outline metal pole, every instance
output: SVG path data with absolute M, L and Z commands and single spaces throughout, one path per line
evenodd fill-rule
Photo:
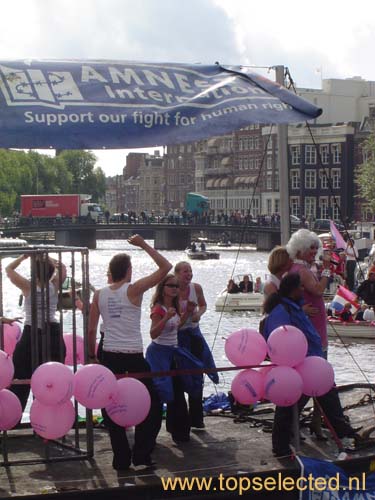
M 280 211 L 280 216 L 281 244 L 284 245 L 288 242 L 290 235 L 290 225 L 289 202 L 289 191 L 288 168 L 288 156 L 287 152 L 288 142 L 288 126 L 283 124 L 284 125 L 278 125 L 277 129 L 278 137 L 278 156 L 277 161 L 279 173 Z M 284 66 L 275 66 L 276 76 L 276 82 L 283 86 L 284 84 Z

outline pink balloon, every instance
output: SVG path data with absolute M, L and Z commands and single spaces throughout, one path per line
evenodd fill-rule
M 13 380 L 14 372 L 14 367 L 12 359 L 10 355 L 5 352 L 0 350 L 0 390 L 5 388 L 9 386 Z
M 281 326 L 273 330 L 267 340 L 268 350 L 269 356 L 272 362 L 279 365 L 293 367 L 301 363 L 306 357 L 308 346 L 306 338 L 302 331 L 295 327 L 290 325 L 284 325 L 286 326 Z
M 106 407 L 117 394 L 118 388 L 116 377 L 108 368 L 98 364 L 90 364 L 82 367 L 74 374 L 74 397 L 84 406 L 91 409 L 97 409 Z
M 118 389 L 117 395 L 113 399 L 112 401 L 105 409 L 111 419 L 117 424 L 123 427 L 129 427 L 137 425 L 144 421 L 149 412 L 151 404 L 151 400 L 149 392 L 145 385 L 137 379 L 129 378 L 124 378 L 117 381 Z
M 20 339 L 22 335 L 21 328 L 17 322 L 13 322 L 12 324 L 4 324 L 3 327 L 4 349 L 5 352 L 12 355 L 15 349 L 17 343 Z
M 49 362 L 41 365 L 35 370 L 31 378 L 31 388 L 35 398 L 45 405 L 60 405 L 71 399 L 73 392 L 73 384 L 74 376 L 70 369 L 62 363 L 56 362 Z
M 295 368 L 302 377 L 303 385 L 303 393 L 309 396 L 321 396 L 330 391 L 334 384 L 334 370 L 330 363 L 322 357 L 314 356 L 309 356 L 303 361 L 304 362 Z
M 235 366 L 252 365 L 258 365 L 265 359 L 267 351 L 267 345 L 265 340 L 261 334 L 254 329 L 242 329 L 231 334 L 225 342 L 225 352 L 227 357 Z
M 75 419 L 75 410 L 71 401 L 68 401 L 60 405 L 50 406 L 45 405 L 36 399 L 34 399 L 30 409 L 30 422 L 32 427 L 37 434 L 46 439 L 56 439 L 65 435 L 73 426 Z
M 21 419 L 22 415 L 22 407 L 20 402 L 17 396 L 12 392 L 6 389 L 0 390 L 0 430 L 5 431 L 11 429 L 16 426 Z
M 299 400 L 302 394 L 302 389 L 303 383 L 300 374 L 293 368 L 285 366 L 279 366 L 272 369 L 266 376 L 264 380 L 264 392 L 265 398 L 269 400 L 277 406 L 291 406 Z
M 68 333 L 63 335 L 64 340 L 66 348 L 65 364 L 69 366 L 74 366 L 73 345 L 73 333 Z M 80 336 L 76 334 L 76 364 L 84 364 L 84 339 Z
M 252 404 L 262 399 L 264 390 L 263 387 L 264 379 L 261 373 L 253 369 L 248 369 L 246 370 L 240 371 L 232 381 L 231 388 L 232 393 L 236 401 L 242 404 Z

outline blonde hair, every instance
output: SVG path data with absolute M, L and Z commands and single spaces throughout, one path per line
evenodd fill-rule
M 269 256 L 268 264 L 268 268 L 271 273 L 275 275 L 279 272 L 286 267 L 290 260 L 289 255 L 285 247 L 278 246 L 274 248 Z
M 317 234 L 307 229 L 301 229 L 294 233 L 293 233 L 286 246 L 287 251 L 291 259 L 295 259 L 299 252 L 303 253 L 310 249 L 311 246 L 313 245 L 319 248 L 322 246 L 319 238 Z

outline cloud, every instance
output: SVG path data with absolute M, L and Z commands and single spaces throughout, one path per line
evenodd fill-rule
M 2 25 L 8 26 L 6 33 L 0 33 L 0 50 L 4 58 L 12 57 L 65 58 L 92 58 L 123 59 L 157 61 L 213 63 L 218 60 L 228 62 L 239 61 L 239 52 L 233 24 L 222 8 L 216 5 L 210 0 L 191 0 L 184 2 L 173 0 L 58 0 L 54 1 L 38 0 L 19 0 L 16 4 L 2 7 Z M 19 16 L 20 11 L 26 14 Z

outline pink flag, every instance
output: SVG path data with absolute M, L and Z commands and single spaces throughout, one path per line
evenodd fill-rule
M 330 220 L 330 231 L 333 238 L 335 240 L 336 248 L 341 248 L 345 250 L 347 246 L 347 244 L 343 238 L 341 234 L 332 220 Z

